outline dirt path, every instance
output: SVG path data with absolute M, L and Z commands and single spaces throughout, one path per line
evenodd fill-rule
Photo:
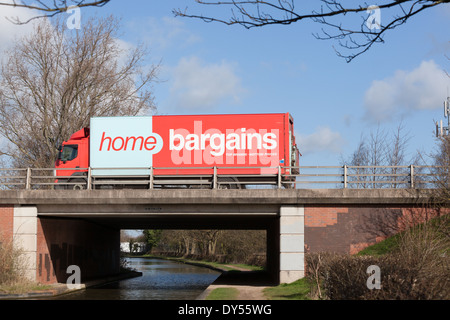
M 266 298 L 263 293 L 263 289 L 266 287 L 254 286 L 234 286 L 240 291 L 239 295 L 237 299 L 240 300 L 266 300 Z
M 225 265 L 225 267 L 227 267 L 231 269 L 242 271 L 251 271 L 251 269 L 245 268 L 240 267 L 232 265 Z
M 200 300 L 205 300 L 214 289 L 221 288 L 235 288 L 240 292 L 235 300 L 267 300 L 263 292 L 270 284 L 261 283 L 261 281 L 258 277 L 258 273 L 253 272 L 247 268 L 234 265 L 225 265 L 223 266 L 231 269 L 232 270 L 241 271 L 243 272 L 232 273 L 224 270 L 225 273 L 205 290 L 197 299 Z

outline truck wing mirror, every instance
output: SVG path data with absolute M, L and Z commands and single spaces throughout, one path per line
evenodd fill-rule
M 58 152 L 57 159 L 60 160 L 61 160 L 62 156 L 62 148 L 63 150 L 62 146 L 60 146 L 57 148 Z

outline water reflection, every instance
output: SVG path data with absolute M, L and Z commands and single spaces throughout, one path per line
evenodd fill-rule
M 129 267 L 144 274 L 140 277 L 134 278 L 111 283 L 99 287 L 91 288 L 72 294 L 60 297 L 61 299 L 106 300 L 194 300 L 221 274 L 209 269 L 160 259 L 146 258 L 129 258 Z

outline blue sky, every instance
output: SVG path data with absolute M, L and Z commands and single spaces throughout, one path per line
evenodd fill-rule
M 429 153 L 435 144 L 433 121 L 443 119 L 443 103 L 450 88 L 450 79 L 442 70 L 450 70 L 450 44 L 450 5 L 427 10 L 386 35 L 384 44 L 377 44 L 364 54 L 349 63 L 336 55 L 332 47 L 337 42 L 316 40 L 311 33 L 319 33 L 322 26 L 309 21 L 283 26 L 273 26 L 248 30 L 238 26 L 229 26 L 173 16 L 172 9 L 190 7 L 193 13 L 210 13 L 210 7 L 196 7 L 193 1 L 150 1 L 140 0 L 126 1 L 114 0 L 102 8 L 81 9 L 81 23 L 90 16 L 107 16 L 112 14 L 122 20 L 121 40 L 125 46 L 134 46 L 141 42 L 149 48 L 148 64 L 161 62 L 160 82 L 153 86 L 159 114 L 261 113 L 290 112 L 294 118 L 296 135 L 302 156 L 301 165 L 338 165 L 354 151 L 362 135 L 368 135 L 379 127 L 389 132 L 394 131 L 401 121 L 411 138 L 409 145 L 411 154 L 417 149 Z M 23 34 L 29 26 L 14 26 L 5 21 L 0 21 L 0 49 L 6 47 L 14 34 Z M 10 14 L 12 9 L 0 9 L 4 15 Z M 24 17 L 31 13 L 20 12 Z

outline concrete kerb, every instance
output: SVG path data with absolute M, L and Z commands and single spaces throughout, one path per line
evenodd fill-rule
M 76 291 L 81 290 L 81 289 L 75 289 L 69 290 L 66 284 L 54 284 L 48 289 L 23 293 L 19 293 L 15 294 L 11 293 L 0 293 L 0 300 L 6 300 L 27 299 L 31 299 L 46 298 Z M 84 285 L 83 288 L 84 290 Z

